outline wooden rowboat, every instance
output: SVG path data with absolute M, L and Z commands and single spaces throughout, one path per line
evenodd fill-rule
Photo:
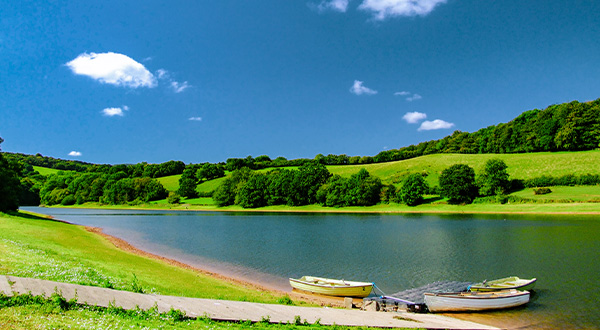
M 466 292 L 444 293 L 425 293 L 424 296 L 425 303 L 430 312 L 460 312 L 481 311 L 510 308 L 519 306 L 528 303 L 531 295 L 528 291 L 508 290 L 503 291 L 481 292 Z
M 470 291 L 493 291 L 514 289 L 522 291 L 529 291 L 533 289 L 536 282 L 536 278 L 530 279 L 521 279 L 515 276 L 489 281 L 485 281 L 481 283 L 477 283 L 470 286 Z
M 296 289 L 313 293 L 333 296 L 350 297 L 366 297 L 371 293 L 374 283 L 349 281 L 324 278 L 309 276 L 304 276 L 298 279 L 289 278 L 290 285 Z

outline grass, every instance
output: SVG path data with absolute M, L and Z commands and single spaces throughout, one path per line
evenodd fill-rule
M 173 191 L 174 192 L 178 190 L 179 188 L 179 180 L 181 176 L 182 175 L 170 175 L 172 176 L 168 176 L 157 178 L 156 178 L 164 187 L 166 189 L 169 191 Z
M 144 257 L 118 249 L 105 238 L 87 231 L 82 227 L 35 217 L 0 214 L 0 273 L 11 275 L 51 280 L 70 283 L 100 286 L 126 290 L 141 286 L 144 292 L 152 292 L 167 295 L 275 303 L 281 298 L 266 292 L 255 290 L 210 277 L 191 270 L 179 268 L 157 260 Z
M 372 164 L 336 166 L 328 166 L 330 173 L 348 177 L 363 168 L 367 169 L 369 173 L 382 179 L 384 183 L 388 184 L 401 182 L 403 178 L 412 173 L 427 173 L 427 180 L 430 185 L 438 185 L 439 176 L 443 170 L 454 164 L 466 164 L 474 168 L 477 174 L 482 170 L 486 161 L 493 158 L 502 159 L 508 166 L 507 170 L 511 178 L 522 179 L 529 179 L 545 175 L 557 177 L 568 174 L 580 175 L 585 174 L 600 174 L 600 169 L 597 165 L 600 161 L 600 150 L 577 152 L 552 152 L 517 154 L 441 154 L 429 155 L 401 161 Z
M 596 202 L 600 203 L 600 186 L 576 186 L 572 187 L 558 186 L 549 188 L 553 191 L 551 193 L 542 195 L 535 195 L 532 188 L 528 188 L 513 194 L 515 196 L 542 201 L 544 200 L 549 201 L 562 201 L 568 200 L 578 202 Z
M 0 326 L 4 329 L 154 329 L 245 329 L 249 328 L 260 329 L 300 329 L 321 328 L 320 324 L 304 324 L 301 320 L 299 324 L 269 324 L 266 320 L 262 322 L 252 323 L 246 321 L 236 322 L 220 322 L 204 317 L 194 319 L 186 317 L 183 313 L 173 310 L 163 313 L 159 313 L 156 307 L 146 311 L 139 309 L 135 309 L 128 311 L 112 306 L 108 308 L 76 304 L 63 298 L 55 293 L 49 298 L 35 297 L 27 294 L 14 297 L 6 297 L 0 293 Z M 346 327 L 334 326 L 327 329 L 367 329 L 362 327 Z
M 53 174 L 55 174 L 61 170 L 49 168 L 36 166 L 33 166 L 34 170 L 38 172 L 42 175 L 47 176 Z

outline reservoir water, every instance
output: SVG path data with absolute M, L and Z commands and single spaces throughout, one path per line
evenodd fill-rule
M 138 248 L 203 268 L 258 282 L 271 287 L 291 291 L 286 278 L 310 275 L 373 282 L 383 291 L 389 294 L 439 281 L 463 281 L 478 282 L 513 275 L 525 278 L 537 277 L 538 281 L 530 303 L 524 307 L 511 310 L 477 314 L 463 314 L 455 316 L 507 328 L 556 329 L 600 329 L 600 217 L 581 215 L 441 215 L 238 213 L 213 212 L 65 209 L 26 207 L 21 209 L 49 215 L 72 223 L 103 228 L 105 233 L 126 240 Z

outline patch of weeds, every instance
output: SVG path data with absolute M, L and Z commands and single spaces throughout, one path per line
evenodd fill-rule
M 285 295 L 285 296 L 278 299 L 277 302 L 278 304 L 289 305 L 295 305 L 295 304 L 288 295 Z

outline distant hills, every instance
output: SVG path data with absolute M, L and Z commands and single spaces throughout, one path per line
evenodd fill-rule
M 230 158 L 224 163 L 229 171 L 245 167 L 256 169 L 271 167 L 296 166 L 315 160 L 326 165 L 346 165 L 380 163 L 408 159 L 430 154 L 491 154 L 522 153 L 552 151 L 573 151 L 592 150 L 600 147 L 600 99 L 583 103 L 576 101 L 549 106 L 543 110 L 537 109 L 526 111 L 509 122 L 487 127 L 472 133 L 457 131 L 441 139 L 428 141 L 405 147 L 383 151 L 374 156 L 316 155 L 314 159 L 298 159 L 288 160 L 282 156 L 273 160 L 266 155 L 255 157 L 249 156 L 245 158 Z M 121 166 L 136 167 L 132 170 L 149 173 L 148 177 L 182 174 L 184 167 L 181 161 L 171 161 L 160 164 L 141 163 L 133 165 L 98 165 L 77 161 L 59 159 L 39 155 L 28 155 L 16 153 L 3 153 L 7 159 L 34 166 L 82 172 L 96 170 L 100 167 Z

